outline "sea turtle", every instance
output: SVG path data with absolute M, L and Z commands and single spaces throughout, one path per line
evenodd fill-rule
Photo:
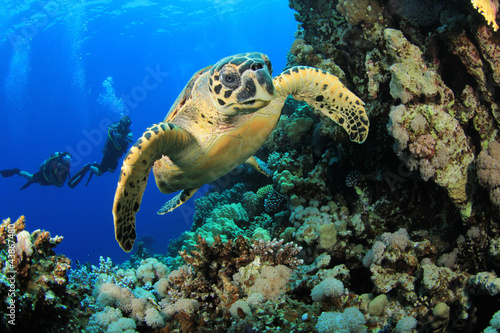
M 158 213 L 162 214 L 171 211 L 185 202 L 203 185 L 213 181 L 245 162 L 259 169 L 259 164 L 253 155 L 264 143 L 277 124 L 286 98 L 291 95 L 298 100 L 306 102 L 318 112 L 325 115 L 344 128 L 353 142 L 363 143 L 368 135 L 369 123 L 362 101 L 350 91 L 332 74 L 315 68 L 302 66 L 290 68 L 273 79 L 271 63 L 266 55 L 254 52 L 235 55 L 224 58 L 218 62 L 195 73 L 172 106 L 164 121 L 147 129 L 142 136 L 129 151 L 123 162 L 114 200 L 113 211 L 116 238 L 122 249 L 128 252 L 132 249 L 136 237 L 135 226 L 136 217 L 152 166 L 157 186 L 164 193 L 181 192 L 165 204 Z

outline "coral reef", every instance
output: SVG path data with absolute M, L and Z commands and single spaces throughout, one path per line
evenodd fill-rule
M 48 231 L 37 230 L 31 233 L 26 230 L 25 216 L 21 216 L 13 224 L 9 217 L 0 224 L 0 243 L 1 257 L 0 292 L 2 296 L 2 315 L 0 327 L 1 332 L 55 332 L 64 330 L 77 331 L 84 326 L 86 315 L 85 310 L 79 303 L 84 297 L 85 290 L 81 290 L 69 282 L 68 273 L 71 267 L 71 261 L 63 255 L 56 255 L 53 248 L 64 239 L 60 236 L 51 237 Z
M 180 254 L 185 264 L 177 269 L 171 269 L 159 259 L 149 258 L 134 265 L 132 260 L 118 267 L 113 264 L 110 259 L 101 259 L 99 266 L 81 268 L 72 275 L 72 279 L 94 286 L 94 290 L 83 302 L 95 312 L 90 316 L 85 332 L 113 332 L 118 329 L 125 332 L 148 331 L 163 327 L 166 331 L 201 332 L 226 331 L 226 327 L 231 327 L 233 320 L 253 317 L 257 308 L 272 306 L 283 301 L 293 269 L 302 264 L 302 260 L 295 258 L 301 248 L 291 243 L 276 240 L 268 241 L 261 239 L 250 241 L 241 236 L 224 241 L 217 235 L 211 243 L 198 235 L 196 249 L 190 252 L 182 251 Z M 234 328 L 235 333 L 240 328 Z
M 25 298 L 36 299 L 36 310 L 50 317 L 56 314 L 67 321 L 84 306 L 81 322 L 88 321 L 85 332 L 476 332 L 495 332 L 500 329 L 500 316 L 497 303 L 500 292 L 500 104 L 500 46 L 496 16 L 499 1 L 370 0 L 289 0 L 300 26 L 287 58 L 287 66 L 306 65 L 330 71 L 363 100 L 370 119 L 370 135 L 363 145 L 353 144 L 340 128 L 323 123 L 307 104 L 287 98 L 275 130 L 256 155 L 268 164 L 269 177 L 242 166 L 212 184 L 208 194 L 197 200 L 192 228 L 170 243 L 168 253 L 151 256 L 142 246 L 127 262 L 117 266 L 109 259 L 101 258 L 98 266 L 86 265 L 72 271 L 69 284 L 66 275 L 70 263 L 65 257 L 55 256 L 52 249 L 60 240 L 43 231 L 25 232 L 24 219 L 0 225 L 0 241 L 5 259 L 16 269 L 20 292 L 29 296 L 15 301 L 27 305 Z M 11 250 L 7 241 L 14 233 L 17 239 Z M 8 293 L 8 282 L 4 279 L 2 293 Z
M 399 332 L 424 331 L 457 331 L 470 332 L 485 329 L 493 315 L 499 265 L 499 223 L 498 142 L 499 116 L 498 91 L 500 70 L 496 15 L 498 1 L 427 1 L 423 0 L 385 1 L 339 1 L 337 5 L 328 1 L 289 0 L 300 24 L 288 58 L 288 66 L 307 65 L 332 71 L 365 101 L 371 124 L 370 138 L 361 146 L 350 146 L 340 133 L 316 123 L 312 141 L 302 138 L 303 146 L 294 146 L 292 151 L 274 147 L 271 153 L 278 157 L 293 154 L 296 163 L 285 162 L 276 165 L 273 179 L 279 191 L 288 198 L 289 224 L 282 220 L 281 235 L 302 245 L 306 265 L 298 268 L 291 294 L 306 303 L 312 300 L 299 296 L 303 290 L 313 290 L 312 299 L 334 306 L 323 310 L 317 329 L 327 331 L 347 308 L 355 307 L 365 315 L 365 328 Z M 340 280 L 345 286 L 345 293 L 329 301 L 317 296 L 316 286 L 321 286 L 326 277 Z M 321 140 L 327 144 L 312 146 L 316 133 L 329 133 Z M 338 273 L 344 264 L 351 272 Z M 273 140 L 279 142 L 280 133 L 275 131 Z M 369 281 L 356 275 L 369 275 Z M 329 239 L 320 235 L 328 230 Z M 351 301 L 345 301 L 347 295 L 353 295 Z M 297 165 L 297 160 L 310 162 Z M 269 162 L 277 160 L 270 155 Z

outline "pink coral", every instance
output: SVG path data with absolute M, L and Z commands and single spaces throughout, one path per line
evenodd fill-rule
M 422 159 L 429 159 L 434 155 L 435 151 L 436 140 L 429 134 L 425 134 L 418 137 L 418 139 L 410 144 L 409 147 L 410 152 L 417 158 Z

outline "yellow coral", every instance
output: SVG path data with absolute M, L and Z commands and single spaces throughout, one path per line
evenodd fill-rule
M 499 27 L 496 22 L 496 14 L 498 9 L 496 0 L 471 0 L 472 4 L 476 10 L 482 14 L 488 23 L 489 24 L 493 27 L 494 31 L 497 31 Z

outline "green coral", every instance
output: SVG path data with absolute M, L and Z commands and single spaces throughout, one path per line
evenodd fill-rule
M 206 220 L 204 224 L 193 232 L 186 232 L 182 235 L 185 238 L 184 243 L 183 250 L 190 251 L 194 249 L 198 239 L 198 235 L 206 239 L 208 243 L 213 243 L 216 236 L 220 236 L 222 240 L 232 239 L 240 235 L 247 237 L 245 231 L 236 225 L 236 222 L 248 223 L 249 217 L 246 211 L 243 207 L 241 203 L 231 203 L 222 205 L 214 209 Z
M 282 172 L 277 174 L 273 177 L 273 180 L 278 184 L 278 188 L 281 192 L 281 193 L 285 194 L 295 187 L 298 184 L 302 182 L 302 179 L 293 175 L 290 171 L 286 170 Z

